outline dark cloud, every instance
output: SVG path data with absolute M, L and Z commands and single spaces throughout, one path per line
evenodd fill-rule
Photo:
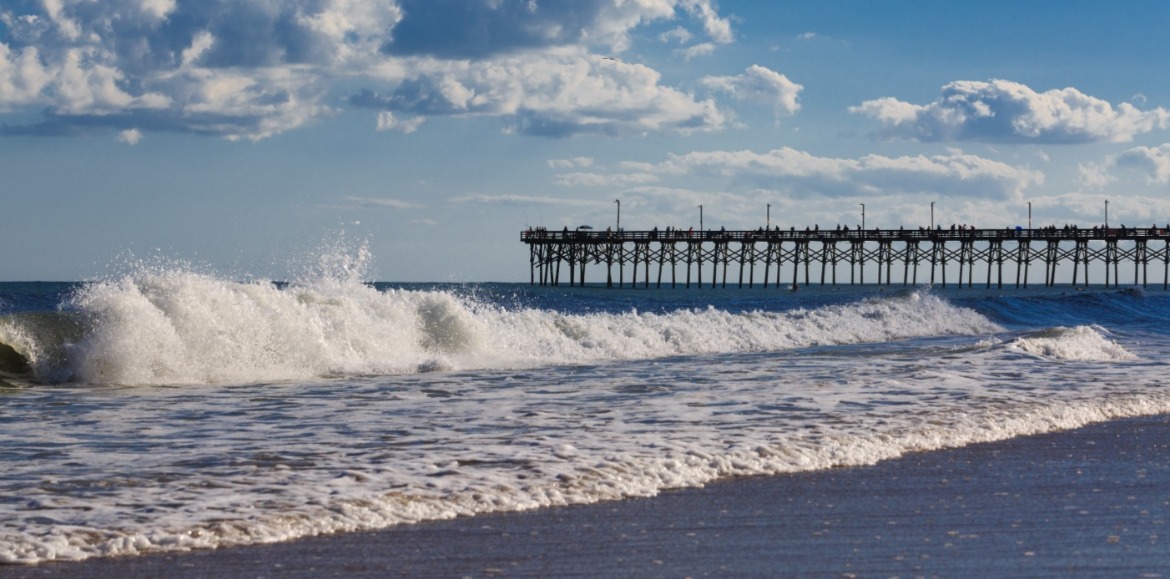
M 107 14 L 98 2 L 87 8 L 84 4 L 78 7 L 78 19 L 90 24 L 100 36 L 118 42 L 110 47 L 122 64 L 122 70 L 147 71 L 179 65 L 184 50 L 188 49 L 198 35 L 209 33 L 216 41 L 194 64 L 210 68 L 275 66 L 289 64 L 322 63 L 328 61 L 332 53 L 331 43 L 306 26 L 300 17 L 305 9 L 300 3 L 268 3 L 221 0 L 207 0 L 199 2 L 180 2 L 161 24 Z
M 507 119 L 509 129 L 517 133 L 533 136 L 553 138 L 565 138 L 582 134 L 595 134 L 613 137 L 619 135 L 621 125 L 617 123 L 581 123 L 579 119 L 571 118 L 560 118 L 535 111 L 523 110 Z
M 208 2 L 185 4 L 171 20 L 178 23 L 190 23 L 196 26 L 185 25 L 177 37 L 191 39 L 203 27 L 216 38 L 216 42 L 198 63 L 211 68 L 232 67 L 254 67 L 327 62 L 331 54 L 331 44 L 314 31 L 307 28 L 299 19 L 301 7 L 282 3 Z
M 457 0 L 402 0 L 404 17 L 393 30 L 393 40 L 383 46 L 384 53 L 396 55 L 428 55 L 444 58 L 483 58 L 520 49 L 567 45 L 583 42 L 586 31 L 599 24 L 602 2 L 595 0 L 503 0 L 498 2 Z
M 371 109 L 397 111 L 423 115 L 445 115 L 469 112 L 466 108 L 457 107 L 445 96 L 435 78 L 424 77 L 403 81 L 391 94 L 383 95 L 366 88 L 357 94 L 350 97 L 349 102 L 352 106 Z
M 0 136 L 7 137 L 72 137 L 85 135 L 89 133 L 81 127 L 57 121 L 42 121 L 37 123 L 25 124 L 0 124 Z
M 104 134 L 111 130 L 126 130 L 135 129 L 146 132 L 186 133 L 200 135 L 223 136 L 224 126 L 246 133 L 262 129 L 260 119 L 249 115 L 233 115 L 214 113 L 205 113 L 188 116 L 179 124 L 169 111 L 137 111 L 133 113 L 104 115 L 61 115 L 45 112 L 43 120 L 33 123 L 0 125 L 0 136 L 80 136 Z

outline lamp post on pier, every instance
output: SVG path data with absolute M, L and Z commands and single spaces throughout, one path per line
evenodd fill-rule
M 933 200 L 930 204 L 930 216 L 931 214 L 930 229 L 933 230 L 934 228 L 934 207 L 935 203 Z
M 861 209 L 861 215 L 862 219 L 861 222 L 861 227 L 862 231 L 865 231 L 865 205 L 864 203 L 860 203 Z
M 771 228 L 770 227 L 770 204 L 767 204 L 767 208 L 766 215 L 767 213 L 766 222 L 766 230 Z
M 616 231 L 621 232 L 620 221 L 620 211 L 621 203 L 619 199 L 615 199 L 614 201 L 617 205 Z
M 700 236 L 702 235 L 703 227 L 703 206 L 702 204 L 698 205 L 698 206 L 700 217 Z
M 1028 207 L 1028 228 L 1030 232 L 1032 228 L 1032 204 L 1030 201 L 1027 203 Z
M 1105 226 L 1107 230 L 1108 228 L 1108 222 L 1109 224 L 1108 215 L 1108 211 L 1109 201 L 1105 199 Z

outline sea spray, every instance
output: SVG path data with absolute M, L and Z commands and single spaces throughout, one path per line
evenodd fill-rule
M 90 321 L 86 336 L 68 346 L 68 370 L 76 382 L 118 384 L 239 383 L 352 375 L 395 375 L 450 369 L 516 368 L 717 353 L 778 351 L 804 347 L 884 341 L 919 336 L 996 332 L 1001 328 L 971 310 L 954 306 L 925 292 L 784 312 L 729 312 L 712 307 L 659 313 L 607 313 L 573 314 L 531 309 L 512 310 L 446 291 L 379 290 L 353 279 L 324 278 L 281 285 L 262 282 L 242 283 L 182 270 L 145 273 L 87 285 L 74 296 L 69 305 Z
M 904 454 L 1075 427 L 1092 421 L 1170 411 L 1162 369 L 1170 351 L 1164 295 L 1063 295 L 1038 289 L 1024 296 L 975 291 L 803 290 L 796 295 L 760 292 L 611 292 L 603 288 L 534 289 L 520 284 L 482 284 L 493 289 L 364 284 L 355 261 L 330 273 L 301 276 L 289 283 L 241 282 L 184 267 L 156 268 L 85 285 L 62 309 L 88 320 L 84 335 L 67 341 L 76 383 L 3 389 L 5 420 L 0 422 L 0 495 L 0 561 L 27 562 L 251 544 L 439 518 L 640 496 L 725 478 L 867 464 Z M 1142 355 L 1072 358 L 1024 352 L 1017 341 L 1043 339 L 1061 343 L 1082 339 L 1102 353 L 1115 346 Z M 1053 314 L 1039 321 L 1015 313 L 1039 303 Z M 107 374 L 86 379 L 86 362 Z M 546 295 L 560 307 L 531 307 Z
M 1034 333 L 1018 338 L 1012 343 L 1011 347 L 1027 353 L 1057 360 L 1080 361 L 1113 361 L 1136 360 L 1136 356 L 1114 341 L 1102 335 L 1107 332 L 1101 327 L 1077 326 L 1072 328 L 1057 327 Z

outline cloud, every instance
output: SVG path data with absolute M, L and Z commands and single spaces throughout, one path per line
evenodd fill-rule
M 589 42 L 617 51 L 624 50 L 629 45 L 628 31 L 641 22 L 674 17 L 674 10 L 670 2 L 645 2 L 615 3 L 604 0 L 506 0 L 469 2 L 465 0 L 400 0 L 404 16 L 394 29 L 393 36 L 381 49 L 387 54 L 405 56 L 428 56 L 446 59 L 482 59 L 523 50 L 583 44 Z
M 593 46 L 617 53 L 627 50 L 632 43 L 631 30 L 653 22 L 675 19 L 680 11 L 699 23 L 708 38 L 717 43 L 729 43 L 735 39 L 729 20 L 719 15 L 713 0 L 662 0 L 640 1 L 588 0 L 401 0 L 402 18 L 394 27 L 393 38 L 382 46 L 384 53 L 401 56 L 426 56 L 444 59 L 485 59 L 517 52 L 569 46 Z M 694 35 L 681 26 L 664 37 L 689 41 Z
M 709 56 L 715 52 L 717 44 L 726 44 L 734 41 L 734 36 L 728 19 L 720 17 L 712 3 L 707 1 L 692 1 L 682 2 L 686 11 L 702 22 L 705 33 L 710 41 L 688 46 L 696 36 L 691 31 L 681 26 L 660 34 L 658 37 L 660 41 L 666 43 L 674 42 L 682 46 L 672 52 L 677 56 L 687 61 L 704 56 Z
M 563 159 L 554 159 L 547 162 L 548 166 L 552 168 L 563 168 L 586 167 L 592 166 L 594 160 L 589 157 L 573 157 L 575 158 Z
M 426 117 L 411 117 L 407 118 L 397 117 L 390 111 L 380 111 L 377 116 L 376 130 L 381 131 L 396 131 L 408 134 L 415 132 L 425 121 Z
M 712 0 L 684 0 L 681 4 L 686 10 L 702 22 L 705 33 L 714 41 L 720 43 L 729 43 L 734 41 L 734 37 L 729 20 L 720 16 Z
M 1170 142 L 1155 147 L 1139 146 L 1130 148 L 1118 154 L 1110 155 L 1096 162 L 1086 162 L 1078 164 L 1078 184 L 1090 189 L 1099 189 L 1123 179 L 1128 175 L 1135 175 L 1144 180 L 1147 185 L 1164 185 L 1170 183 Z
M 452 198 L 451 203 L 462 204 L 474 203 L 483 204 L 539 204 L 573 206 L 594 206 L 600 202 L 590 200 L 541 196 L 531 196 L 510 194 L 496 195 L 475 194 Z
M 137 129 L 129 129 L 121 131 L 118 135 L 117 140 L 130 145 L 136 145 L 142 138 L 142 133 Z
M 0 42 L 0 111 L 8 111 L 20 106 L 36 103 L 41 94 L 53 79 L 53 75 L 41 65 L 40 53 L 36 47 L 25 47 L 16 52 L 5 44 Z
M 629 50 L 643 27 L 674 21 L 701 28 L 708 42 L 725 43 L 734 40 L 729 21 L 718 14 L 712 0 L 306 0 L 235 0 L 228 2 L 196 0 L 104 0 L 100 2 L 16 2 L 0 8 L 0 112 L 40 115 L 40 121 L 4 128 L 3 134 L 82 134 L 102 130 L 173 131 L 257 140 L 310 124 L 337 114 L 338 95 L 358 95 L 347 102 L 351 107 L 378 104 L 377 129 L 410 133 L 429 115 L 499 116 L 510 133 L 554 136 L 715 130 L 724 126 L 723 114 L 713 104 L 662 84 L 656 70 L 597 57 Z
M 1163 184 L 1170 183 L 1170 144 L 1164 144 L 1157 147 L 1135 147 L 1123 152 L 1116 157 L 1114 164 L 1118 167 L 1136 170 L 1144 174 L 1148 182 L 1154 184 Z
M 1114 226 L 1122 224 L 1132 227 L 1166 223 L 1166 216 L 1170 214 L 1170 200 L 1164 196 L 1132 195 L 1107 195 L 1096 193 L 1073 192 L 1046 197 L 1036 197 L 1033 201 L 1038 213 L 1058 212 L 1059 216 L 1048 222 L 1058 223 L 1062 220 L 1081 223 L 1083 227 L 1104 223 L 1105 202 L 1108 201 L 1109 223 Z
M 84 133 L 97 128 L 187 132 L 235 138 L 258 139 L 304 125 L 332 112 L 324 103 L 323 73 L 338 63 L 340 50 L 301 10 L 312 2 L 269 3 L 254 1 L 220 3 L 171 0 L 108 0 L 101 2 L 50 2 L 0 9 L 0 18 L 9 33 L 0 48 L 0 111 L 33 106 L 42 111 L 43 121 L 23 128 L 28 134 L 61 132 Z M 336 3 L 321 7 L 314 17 L 323 18 L 336 11 Z M 360 44 L 356 31 L 350 30 L 350 44 Z
M 689 61 L 697 57 L 710 55 L 714 53 L 716 46 L 712 43 L 702 43 L 685 48 L 676 50 L 675 49 L 675 54 L 681 57 L 686 61 Z
M 345 196 L 344 200 L 366 207 L 385 207 L 397 209 L 414 209 L 421 208 L 422 205 L 391 198 L 352 196 Z
M 975 141 L 1013 143 L 1069 144 L 1099 142 L 1129 142 L 1137 134 L 1168 127 L 1170 112 L 1160 108 L 1143 111 L 1128 103 L 1121 103 L 1115 107 L 1105 101 L 1082 93 L 1074 88 L 1055 89 L 1039 93 L 1022 84 L 1004 80 L 986 81 L 955 81 L 944 86 L 938 99 L 928 105 L 916 105 L 889 97 L 867 101 L 848 110 L 879 120 L 884 127 L 875 134 L 883 138 L 899 138 L 930 142 L 939 141 Z
M 692 95 L 660 84 L 660 73 L 648 67 L 582 53 L 564 51 L 551 54 L 512 56 L 479 62 L 457 61 L 428 61 L 424 71 L 402 81 L 387 94 L 365 89 L 349 99 L 352 106 L 417 116 L 488 116 L 501 118 L 507 132 L 552 137 L 565 137 L 580 134 L 620 135 L 653 132 L 689 133 L 722 129 L 728 120 L 713 100 L 696 100 Z
M 1028 187 L 1043 183 L 1044 175 L 1039 172 L 967 154 L 891 157 L 868 155 L 856 159 L 822 157 L 785 147 L 762 153 L 747 151 L 710 151 L 671 156 L 668 160 L 648 169 L 663 175 L 683 176 L 701 174 L 728 178 L 756 187 L 781 192 L 796 197 L 848 197 L 852 196 L 945 194 L 996 199 L 1018 199 Z
M 658 176 L 646 173 L 629 173 L 609 174 L 579 172 L 558 175 L 555 180 L 556 185 L 571 187 L 615 187 L 649 183 L 655 182 L 659 180 Z
M 771 106 L 777 126 L 781 117 L 794 114 L 801 108 L 797 98 L 803 86 L 791 81 L 784 75 L 758 65 L 751 65 L 739 76 L 710 76 L 703 79 L 703 84 L 711 88 L 728 93 L 737 100 Z
M 663 33 L 659 35 L 659 40 L 665 43 L 674 42 L 684 45 L 689 43 L 693 37 L 693 33 L 682 27 L 677 27 L 669 31 Z

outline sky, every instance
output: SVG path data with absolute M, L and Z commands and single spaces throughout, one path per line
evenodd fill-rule
M 389 281 L 528 281 L 528 254 L 519 234 L 526 227 L 616 227 L 618 207 L 625 230 L 699 226 L 732 229 L 851 225 L 898 228 L 935 224 L 1007 227 L 1032 223 L 1088 226 L 1109 223 L 1144 226 L 1170 223 L 1170 75 L 1165 72 L 1170 4 L 1162 1 L 944 2 L 921 0 L 784 2 L 677 0 L 2 0 L 0 9 L 0 281 L 106 279 L 143 264 L 177 264 L 234 279 L 294 279 L 361 261 L 360 247 L 369 249 L 364 278 Z

